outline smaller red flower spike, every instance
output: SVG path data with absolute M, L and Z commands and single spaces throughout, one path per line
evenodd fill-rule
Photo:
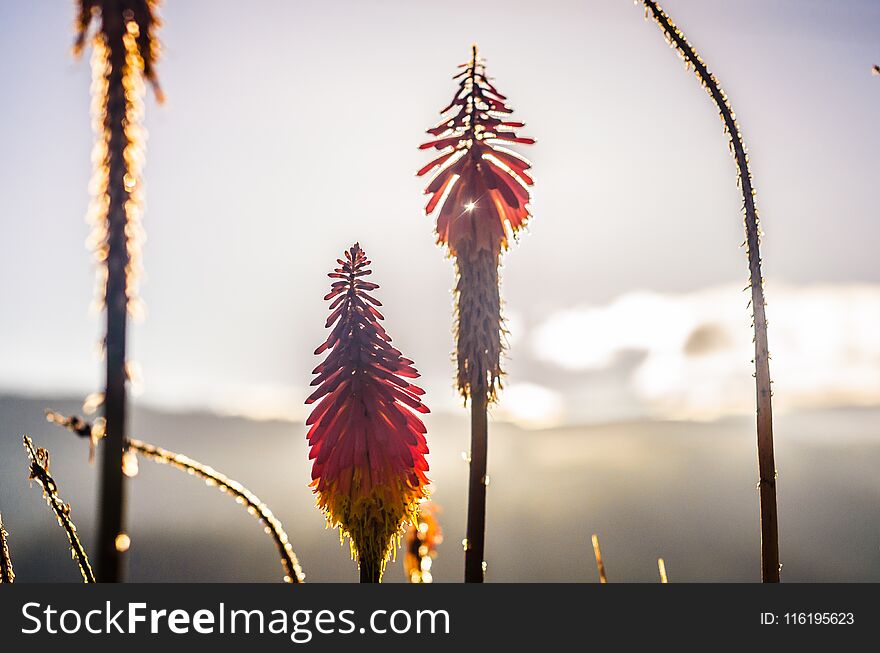
M 416 414 L 430 412 L 421 400 L 424 390 L 406 380 L 419 376 L 411 360 L 404 358 L 380 323 L 384 318 L 377 309 L 382 304 L 370 294 L 380 286 L 363 279 L 372 273 L 365 253 L 357 243 L 345 252 L 345 260 L 338 259 L 339 267 L 327 276 L 334 280 L 325 300 L 331 301 L 326 327 L 333 327 L 326 341 L 315 351 L 316 355 L 329 351 L 325 360 L 315 368 L 312 386 L 319 386 L 305 403 L 318 402 L 307 421 L 314 490 L 318 497 L 317 502 L 332 527 L 339 527 L 341 537 L 349 536 L 352 555 L 378 579 L 406 521 L 416 521 L 419 502 L 427 496 L 426 428 Z
M 465 69 L 453 78 L 461 78 L 458 89 L 451 103 L 440 112 L 445 117 L 427 132 L 436 138 L 421 145 L 419 149 L 434 149 L 443 153 L 417 172 L 422 176 L 435 169 L 440 168 L 424 192 L 431 196 L 426 206 L 426 214 L 430 214 L 439 208 L 436 229 L 439 244 L 448 246 L 451 254 L 459 258 L 472 259 L 482 252 L 496 253 L 507 246 L 508 232 L 515 233 L 524 227 L 529 217 L 529 187 L 534 183 L 528 172 L 531 163 L 503 144 L 534 144 L 534 139 L 517 136 L 517 131 L 524 123 L 511 120 L 512 109 L 507 106 L 505 96 L 500 93 L 486 75 L 484 62 L 479 58 L 474 44 L 470 62 L 459 67 Z

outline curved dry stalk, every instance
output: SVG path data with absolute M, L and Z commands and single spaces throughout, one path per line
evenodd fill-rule
M 602 557 L 599 541 L 597 534 L 593 534 L 591 539 L 596 561 L 600 584 L 607 584 L 607 579 L 605 569 Z
M 8 534 L 4 527 L 2 519 L 2 515 L 0 515 L 0 584 L 10 584 L 14 582 L 15 576 L 13 569 L 7 541 Z
M 761 268 L 759 220 L 746 148 L 733 111 L 726 95 L 695 49 L 659 5 L 654 0 L 642 0 L 643 5 L 664 33 L 671 46 L 675 48 L 688 67 L 692 66 L 697 77 L 716 105 L 730 140 L 729 144 L 737 165 L 738 181 L 742 191 L 747 253 L 750 275 L 751 302 L 754 333 L 757 412 L 757 444 L 758 448 L 762 574 L 762 582 L 780 582 L 776 489 L 776 474 L 772 425 L 771 388 L 763 280 Z
M 304 582 L 304 574 L 281 523 L 266 505 L 253 493 L 235 480 L 230 479 L 221 473 L 186 456 L 131 438 L 126 441 L 127 450 L 134 451 L 158 464 L 166 464 L 202 479 L 210 486 L 214 486 L 235 498 L 238 503 L 246 507 L 247 511 L 265 525 L 265 531 L 272 539 L 281 557 L 281 562 L 284 573 L 283 582 L 294 583 Z M 57 412 L 47 411 L 46 415 L 48 420 L 69 430 L 80 436 L 92 439 L 101 437 L 101 426 L 90 423 L 77 416 L 67 417 Z
M 26 434 L 23 438 L 23 443 L 30 459 L 30 471 L 29 480 L 36 480 L 43 489 L 43 495 L 47 503 L 54 513 L 59 523 L 64 529 L 68 538 L 74 559 L 76 560 L 85 583 L 96 583 L 95 579 L 88 557 L 78 536 L 76 527 L 70 516 L 70 506 L 62 501 L 58 494 L 58 486 L 48 470 L 49 466 L 49 452 L 42 448 L 35 449 L 32 441 Z
M 166 464 L 201 478 L 210 486 L 215 486 L 222 492 L 227 493 L 234 497 L 239 504 L 246 506 L 249 514 L 258 518 L 265 526 L 265 532 L 271 536 L 281 557 L 282 566 L 284 570 L 284 582 L 299 583 L 304 581 L 304 575 L 281 522 L 276 518 L 268 507 L 256 495 L 236 481 L 228 478 L 210 467 L 202 464 L 182 454 L 175 453 L 132 438 L 127 440 L 128 448 L 157 463 Z

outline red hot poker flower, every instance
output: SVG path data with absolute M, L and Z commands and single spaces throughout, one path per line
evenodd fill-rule
M 495 400 L 502 373 L 500 360 L 503 349 L 501 308 L 498 273 L 500 253 L 508 246 L 508 237 L 524 227 L 529 218 L 530 162 L 503 144 L 533 144 L 534 139 L 517 136 L 517 129 L 524 125 L 511 119 L 512 110 L 486 73 L 484 63 L 473 45 L 471 60 L 456 77 L 461 80 L 451 103 L 442 111 L 443 119 L 427 132 L 436 138 L 422 145 L 420 149 L 436 149 L 442 154 L 418 171 L 419 177 L 437 169 L 425 192 L 430 196 L 426 209 L 426 214 L 437 213 L 436 231 L 438 240 L 455 259 L 458 278 L 456 286 L 456 334 L 457 388 L 466 400 L 476 392 L 486 391 L 490 402 Z
M 438 242 L 449 247 L 450 253 L 459 258 L 472 259 L 481 252 L 495 253 L 507 246 L 508 232 L 515 233 L 525 225 L 530 215 L 528 207 L 530 196 L 528 187 L 534 183 L 528 172 L 531 164 L 519 154 L 507 148 L 503 144 L 534 144 L 534 139 L 517 136 L 517 129 L 523 127 L 524 123 L 511 120 L 512 109 L 506 105 L 507 98 L 499 92 L 486 74 L 484 61 L 478 57 L 477 48 L 474 44 L 470 62 L 459 67 L 465 69 L 453 78 L 461 80 L 451 103 L 441 111 L 443 119 L 427 132 L 436 138 L 421 145 L 419 149 L 436 149 L 442 154 L 418 171 L 419 177 L 439 168 L 424 192 L 431 196 L 425 211 L 429 215 L 439 208 L 436 227 Z
M 457 276 L 455 291 L 456 385 L 464 401 L 471 403 L 472 426 L 467 537 L 465 541 L 465 582 L 482 582 L 485 523 L 485 493 L 487 458 L 487 406 L 496 401 L 502 378 L 501 355 L 504 348 L 499 281 L 500 254 L 508 245 L 509 237 L 524 227 L 530 216 L 529 208 L 531 179 L 529 162 L 504 144 L 534 144 L 534 139 L 518 136 L 517 131 L 524 124 L 511 119 L 512 110 L 489 77 L 474 45 L 469 63 L 461 65 L 458 88 L 450 104 L 441 111 L 442 120 L 428 131 L 434 138 L 419 147 L 438 151 L 440 155 L 417 172 L 419 176 L 437 170 L 425 191 L 430 197 L 425 210 L 429 215 L 437 211 L 436 230 L 438 241 L 455 260 Z
M 380 323 L 384 318 L 377 309 L 382 304 L 369 293 L 379 286 L 363 279 L 371 273 L 368 258 L 357 243 L 345 252 L 345 260 L 338 259 L 339 267 L 327 276 L 334 280 L 324 300 L 332 300 L 326 326 L 333 327 L 325 343 L 315 351 L 316 355 L 329 351 L 326 359 L 315 368 L 312 386 L 319 386 L 305 403 L 318 402 L 307 421 L 314 490 L 318 496 L 317 503 L 333 527 L 339 526 L 341 537 L 349 536 L 352 555 L 358 559 L 362 579 L 378 583 L 388 558 L 406 522 L 416 520 L 419 502 L 427 496 L 426 427 L 416 414 L 430 412 L 421 400 L 424 390 L 406 380 L 420 376 L 409 359 L 391 345 L 391 339 Z

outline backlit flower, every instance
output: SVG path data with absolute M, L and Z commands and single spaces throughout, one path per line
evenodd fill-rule
M 485 64 L 473 45 L 471 62 L 459 66 L 464 70 L 454 77 L 461 80 L 451 103 L 441 111 L 443 119 L 427 132 L 436 138 L 421 145 L 419 149 L 436 149 L 442 154 L 418 171 L 419 176 L 438 169 L 425 191 L 430 197 L 426 209 L 427 214 L 437 213 L 436 231 L 439 243 L 447 246 L 454 257 L 471 259 L 481 252 L 495 253 L 507 245 L 508 232 L 516 234 L 529 219 L 529 189 L 533 182 L 528 172 L 531 163 L 505 145 L 514 144 L 533 144 L 534 139 L 517 136 L 517 131 L 524 123 L 511 120 L 512 109 L 506 105 L 507 98 L 498 91 L 485 71 Z
M 437 215 L 436 228 L 437 239 L 455 259 L 457 272 L 456 297 L 456 334 L 457 386 L 463 398 L 468 399 L 478 388 L 491 401 L 495 399 L 502 373 L 500 361 L 503 348 L 503 331 L 498 270 L 501 252 L 507 247 L 510 235 L 522 230 L 529 218 L 530 187 L 533 183 L 527 159 L 505 146 L 513 144 L 532 144 L 535 140 L 519 136 L 516 130 L 524 125 L 511 119 L 512 110 L 486 73 L 484 62 L 473 45 L 471 60 L 459 67 L 463 69 L 455 78 L 461 81 L 450 104 L 441 111 L 443 119 L 427 132 L 435 138 L 420 147 L 439 151 L 440 155 L 417 172 L 419 176 L 437 170 L 424 192 L 430 196 L 425 213 Z
M 424 391 L 408 381 L 419 376 L 411 361 L 395 348 L 380 321 L 384 319 L 377 308 L 382 304 L 370 294 L 379 286 L 364 279 L 371 274 L 370 262 L 357 243 L 349 249 L 329 277 L 334 280 L 325 300 L 331 301 L 326 327 L 333 327 L 327 339 L 314 354 L 329 352 L 325 360 L 315 368 L 312 385 L 318 387 L 305 403 L 318 402 L 307 421 L 314 491 L 330 525 L 340 529 L 341 537 L 349 537 L 353 557 L 358 558 L 362 580 L 377 582 L 406 522 L 416 520 L 419 502 L 426 497 L 427 473 L 425 426 L 416 414 L 430 412 L 420 399 Z

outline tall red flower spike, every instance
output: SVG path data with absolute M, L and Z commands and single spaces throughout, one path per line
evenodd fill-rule
M 443 119 L 427 132 L 436 138 L 419 147 L 438 150 L 442 154 L 418 171 L 419 176 L 438 169 L 424 192 L 431 196 L 426 207 L 426 214 L 437 213 L 436 231 L 438 240 L 456 260 L 458 279 L 456 287 L 456 333 L 457 385 L 464 400 L 470 399 L 477 388 L 484 389 L 492 402 L 500 385 L 503 321 L 501 315 L 498 273 L 500 252 L 508 246 L 508 237 L 524 227 L 529 218 L 530 162 L 503 144 L 533 144 L 534 139 L 517 136 L 517 129 L 524 125 L 511 119 L 512 110 L 485 72 L 485 65 L 474 44 L 470 62 L 459 66 L 464 69 L 453 78 L 461 80 L 451 103 L 441 111 Z
M 517 136 L 517 130 L 525 124 L 510 120 L 512 110 L 506 103 L 507 98 L 498 91 L 485 71 L 485 62 L 480 58 L 474 44 L 470 62 L 458 67 L 465 69 L 452 79 L 462 79 L 451 103 L 440 112 L 445 117 L 427 132 L 436 138 L 421 145 L 419 149 L 436 149 L 442 154 L 418 171 L 418 177 L 440 168 L 424 191 L 430 196 L 425 213 L 432 214 L 439 208 L 436 228 L 439 243 L 448 246 L 452 256 L 470 258 L 482 251 L 494 253 L 507 245 L 508 231 L 515 233 L 525 225 L 530 215 L 528 207 L 530 197 L 528 187 L 534 183 L 528 172 L 531 163 L 502 144 L 534 144 L 534 139 Z
M 426 428 L 416 413 L 430 412 L 420 399 L 425 391 L 406 380 L 420 376 L 409 359 L 391 345 L 391 339 L 380 323 L 384 318 L 376 308 L 382 304 L 369 293 L 380 286 L 363 279 L 373 272 L 368 268 L 370 261 L 357 243 L 345 252 L 345 260 L 338 259 L 339 267 L 327 276 L 335 280 L 324 300 L 332 300 L 326 326 L 333 327 L 325 343 L 315 350 L 316 355 L 329 351 L 325 360 L 315 368 L 312 386 L 319 386 L 305 403 L 318 402 L 307 421 L 314 490 L 318 497 L 317 502 L 332 527 L 340 527 L 340 537 L 349 537 L 352 554 L 359 561 L 362 581 L 378 582 L 406 522 L 416 520 L 419 502 L 427 496 Z
M 465 582 L 482 582 L 483 578 L 488 436 L 487 406 L 496 400 L 502 377 L 501 356 L 504 348 L 499 281 L 500 253 L 509 245 L 509 237 L 524 227 L 529 218 L 529 188 L 533 183 L 529 162 L 503 144 L 533 144 L 533 139 L 518 136 L 516 130 L 524 125 L 511 119 L 512 110 L 490 79 L 474 44 L 470 60 L 454 78 L 461 80 L 451 103 L 441 111 L 442 120 L 428 131 L 434 138 L 419 147 L 439 151 L 440 155 L 417 172 L 420 177 L 436 169 L 436 173 L 424 192 L 430 197 L 426 207 L 426 214 L 437 212 L 436 231 L 438 240 L 455 260 L 457 276 L 455 291 L 456 385 L 463 399 L 471 404 L 471 438 L 467 530 L 465 542 Z

